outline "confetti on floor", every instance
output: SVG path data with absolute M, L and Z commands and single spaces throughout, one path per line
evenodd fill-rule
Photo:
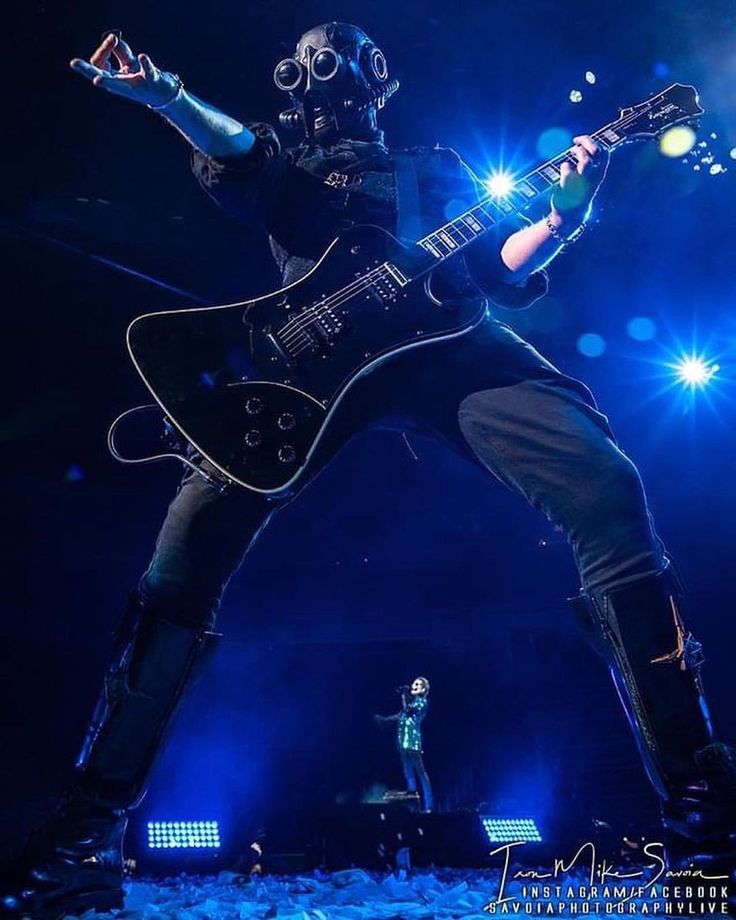
M 380 873 L 351 869 L 345 871 L 297 876 L 248 877 L 225 871 L 215 877 L 181 876 L 164 880 L 135 880 L 126 885 L 126 908 L 119 913 L 97 914 L 87 911 L 83 920 L 114 918 L 118 920 L 466 920 L 490 916 L 484 908 L 498 897 L 500 872 L 496 870 L 420 870 L 407 873 Z M 666 914 L 661 898 L 655 911 L 652 899 L 631 899 L 624 910 L 606 911 L 606 902 L 616 903 L 613 897 L 604 897 L 602 886 L 598 886 L 595 898 L 585 875 L 567 875 L 556 883 L 562 885 L 562 897 L 528 896 L 530 881 L 511 881 L 504 892 L 511 899 L 505 912 L 499 903 L 492 915 L 552 916 L 591 915 L 661 916 Z M 683 911 L 678 915 L 691 917 L 724 916 L 719 910 L 711 912 L 706 908 L 706 913 Z M 565 895 L 581 886 L 588 896 L 570 898 Z M 522 885 L 526 885 L 527 896 L 523 897 Z

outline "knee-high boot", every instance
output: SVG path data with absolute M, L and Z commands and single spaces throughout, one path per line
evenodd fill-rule
M 716 741 L 701 679 L 703 656 L 701 645 L 685 628 L 681 615 L 678 585 L 671 571 L 644 577 L 618 589 L 598 595 L 581 594 L 569 602 L 593 644 L 606 660 L 650 779 L 661 800 L 665 847 L 670 869 L 707 868 L 709 875 L 736 873 L 736 757 L 732 749 Z
M 32 836 L 14 870 L 14 877 L 3 899 L 4 912 L 10 916 L 49 920 L 94 909 L 111 910 L 122 906 L 122 842 L 130 810 L 140 803 L 153 762 L 185 690 L 215 646 L 218 636 L 202 626 L 179 623 L 142 608 L 133 598 L 116 637 L 116 645 L 69 789 L 42 830 Z

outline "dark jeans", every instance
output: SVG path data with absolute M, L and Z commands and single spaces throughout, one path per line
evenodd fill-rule
M 433 801 L 431 784 L 423 760 L 422 752 L 400 748 L 401 761 L 406 783 L 407 791 L 414 792 L 421 787 L 422 810 L 431 811 L 433 807 Z
M 315 470 L 324 467 L 354 431 L 368 426 L 389 427 L 442 437 L 464 460 L 481 466 L 564 529 L 571 543 L 583 587 L 592 592 L 604 591 L 664 568 L 663 547 L 654 533 L 638 471 L 615 443 L 606 418 L 598 412 L 586 386 L 563 375 L 506 326 L 489 321 L 474 333 L 451 342 L 415 349 L 362 379 L 344 400 L 342 413 L 330 436 L 324 440 Z M 234 487 L 222 492 L 191 471 L 187 471 L 164 521 L 149 568 L 140 582 L 141 602 L 169 618 L 212 626 L 223 590 L 249 548 L 280 505 L 256 493 Z

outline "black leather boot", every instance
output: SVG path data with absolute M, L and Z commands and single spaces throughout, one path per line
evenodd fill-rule
M 219 637 L 201 627 L 177 623 L 142 609 L 133 601 L 117 636 L 116 646 L 101 696 L 91 722 L 70 789 L 42 830 L 33 834 L 11 873 L 11 884 L 5 888 L 2 911 L 5 916 L 49 920 L 79 914 L 93 908 L 102 911 L 123 907 L 123 864 L 122 843 L 129 811 L 141 801 L 150 769 L 184 691 Z
M 665 848 L 669 869 L 700 869 L 709 875 L 725 875 L 736 884 L 736 756 L 731 748 L 716 742 L 700 676 L 703 662 L 702 647 L 684 627 L 679 608 L 679 588 L 671 571 L 641 578 L 617 590 L 593 597 L 583 594 L 571 600 L 571 606 L 585 628 L 590 640 L 607 661 L 650 779 L 661 800 Z
M 732 748 L 717 742 L 695 753 L 696 768 L 690 785 L 680 786 L 675 794 L 661 802 L 668 865 L 674 869 L 698 868 L 709 877 L 726 876 L 731 884 L 730 896 L 732 908 L 736 916 L 736 754 Z
M 5 891 L 0 908 L 0 916 L 49 920 L 83 913 L 88 910 L 108 911 L 123 908 L 122 871 L 122 839 L 128 822 L 125 810 L 115 810 L 94 804 L 76 792 L 64 798 L 44 827 L 35 831 L 14 866 L 5 872 Z

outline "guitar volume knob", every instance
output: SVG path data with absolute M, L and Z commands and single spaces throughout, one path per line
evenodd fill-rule
M 296 449 L 291 445 L 284 445 L 279 448 L 277 455 L 279 461 L 286 464 L 294 462 L 296 458 Z
M 294 428 L 296 423 L 296 420 L 293 414 L 287 412 L 280 414 L 277 420 L 278 428 L 284 431 L 290 430 Z
M 261 432 L 257 429 L 251 429 L 245 434 L 244 441 L 245 445 L 250 448 L 258 447 L 261 444 L 262 438 Z
M 248 415 L 256 415 L 262 412 L 264 407 L 263 400 L 258 397 L 249 397 L 245 403 L 245 410 Z

